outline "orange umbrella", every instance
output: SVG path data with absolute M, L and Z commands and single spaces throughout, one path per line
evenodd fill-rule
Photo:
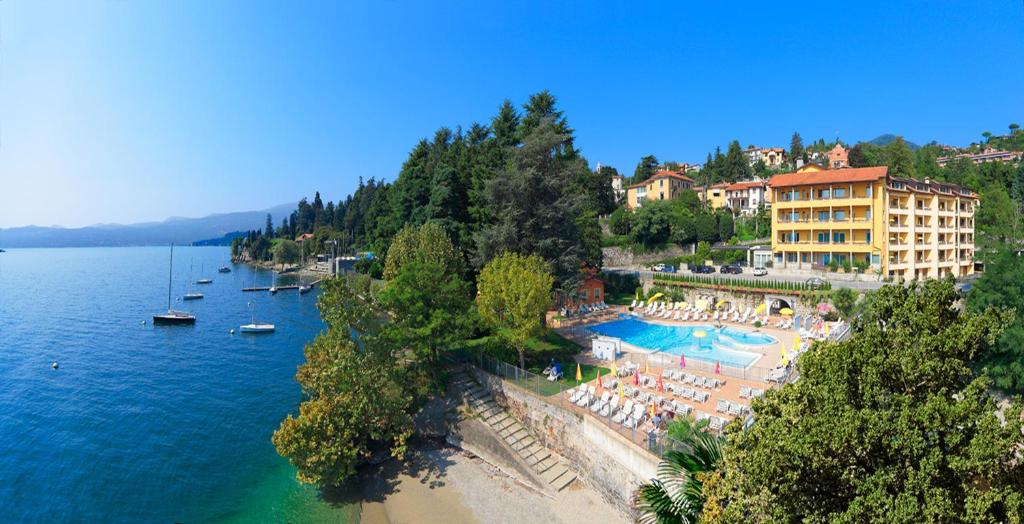
M 659 392 L 664 391 L 664 387 L 662 374 L 659 372 L 657 383 L 657 389 Z
M 602 393 L 603 389 L 603 385 L 601 381 L 600 370 L 601 369 L 598 369 L 596 378 L 597 382 L 597 391 Z

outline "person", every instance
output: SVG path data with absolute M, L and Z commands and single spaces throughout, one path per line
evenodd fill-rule
M 661 412 L 657 412 L 652 420 L 653 427 L 656 432 L 661 426 L 662 420 L 662 416 Z

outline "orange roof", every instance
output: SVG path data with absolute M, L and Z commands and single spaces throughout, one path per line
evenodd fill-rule
M 305 233 L 296 237 L 296 241 L 304 241 L 304 240 L 313 238 L 314 235 L 310 233 Z
M 729 191 L 733 191 L 765 186 L 767 182 L 761 181 L 744 181 L 742 182 L 738 182 L 727 185 L 726 190 Z
M 781 187 L 847 182 L 862 182 L 879 180 L 885 177 L 887 173 L 887 166 L 879 167 L 850 168 L 830 170 L 799 172 L 776 175 L 769 180 L 768 184 L 773 187 Z
M 665 178 L 665 177 L 678 179 L 690 182 L 693 182 L 693 179 L 689 177 L 673 171 L 662 170 L 658 172 L 648 180 L 652 180 L 658 178 Z

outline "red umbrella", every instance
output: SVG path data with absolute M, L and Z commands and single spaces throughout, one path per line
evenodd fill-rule
M 657 390 L 660 392 L 664 391 L 663 377 L 659 372 L 657 383 Z
M 603 385 L 601 381 L 600 373 L 600 369 L 598 369 L 596 378 L 597 382 L 597 391 L 599 392 L 603 392 Z
M 685 368 L 686 364 L 685 362 L 685 358 L 683 354 L 680 354 L 680 366 L 681 368 Z
M 634 385 L 639 385 L 639 374 L 640 376 L 639 370 L 637 370 L 634 375 Z
M 715 373 L 717 374 L 721 374 L 721 366 L 720 361 L 716 363 Z

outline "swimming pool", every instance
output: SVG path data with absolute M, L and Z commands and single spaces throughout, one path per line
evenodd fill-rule
M 672 326 L 648 323 L 631 317 L 589 326 L 590 329 L 602 335 L 620 338 L 625 342 L 642 348 L 714 362 L 746 368 L 762 356 L 743 348 L 762 348 L 776 343 L 777 339 L 763 333 L 750 331 L 730 326 L 719 328 L 709 325 Z M 703 331 L 706 335 L 701 338 L 693 336 L 696 331 Z

